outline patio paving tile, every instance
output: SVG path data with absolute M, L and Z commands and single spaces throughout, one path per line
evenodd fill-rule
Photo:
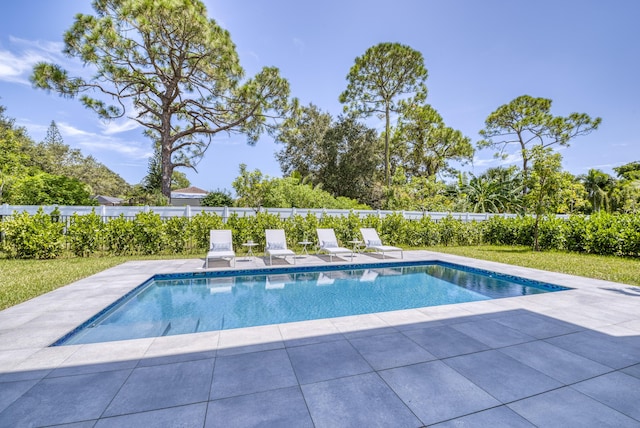
M 238 428 L 264 426 L 285 428 L 290 427 L 303 428 L 314 427 L 300 388 L 298 386 L 217 400 L 209 402 L 205 426 L 207 428 Z
M 130 374 L 130 369 L 112 372 L 98 373 L 41 380 L 34 386 L 0 413 L 0 426 L 13 427 L 51 425 L 96 419 L 101 415 Z
M 495 321 L 522 332 L 538 339 L 542 339 L 566 334 L 583 330 L 583 328 L 579 326 L 565 322 L 556 320 L 553 318 L 521 310 L 519 310 L 514 313 L 508 313 L 492 319 Z
M 634 404 L 639 402 L 640 360 L 640 315 L 637 310 L 636 287 L 424 251 L 406 251 L 405 261 L 436 259 L 575 287 L 571 291 L 349 317 L 194 334 L 50 348 L 46 346 L 77 325 L 74 320 L 88 317 L 156 273 L 203 272 L 204 259 L 142 261 L 125 263 L 0 312 L 0 426 L 56 425 L 77 428 L 97 426 L 170 426 L 176 423 L 213 426 L 225 419 L 224 424 L 283 426 L 399 426 L 420 426 L 428 421 L 446 426 L 546 426 L 640 426 Z M 326 265 L 328 261 L 312 256 L 300 260 L 298 265 Z M 263 268 L 263 258 L 255 258 L 238 268 Z M 372 256 L 358 255 L 353 262 L 376 262 Z M 214 397 L 216 379 L 222 393 L 234 396 Z M 444 361 L 422 361 L 427 354 Z M 499 402 L 516 398 L 506 407 Z
M 353 347 L 348 341 L 342 340 L 298 347 L 288 348 L 289 357 L 299 383 L 304 384 L 311 383 L 369 372 L 373 371 L 371 367 Z
M 569 384 L 584 380 L 605 373 L 610 372 L 611 368 L 552 345 L 543 341 L 537 341 L 500 349 L 501 352 L 520 362 L 529 366 L 565 384 Z
M 607 374 L 572 385 L 573 388 L 590 397 L 597 400 L 618 411 L 639 421 L 640 423 L 640 379 L 618 372 Z
M 266 351 L 222 357 L 217 357 L 214 372 L 209 399 L 223 398 L 282 388 L 297 385 L 297 381 L 286 351 L 281 349 L 278 350 Z
M 559 389 L 509 404 L 508 407 L 517 412 L 538 427 L 555 427 L 562 428 L 566 427 L 597 428 L 635 428 L 639 426 L 637 421 L 597 401 L 592 399 L 569 387 Z
M 603 333 L 588 331 L 584 331 L 544 340 L 547 342 L 612 368 L 620 369 L 635 364 L 640 363 L 640 347 L 633 345 L 626 337 L 612 337 Z
M 463 333 L 449 326 L 436 326 L 428 328 L 415 330 L 405 331 L 404 334 L 423 347 L 432 354 L 439 358 L 444 358 L 476 352 L 489 349 L 487 345 L 478 341 Z
M 133 427 L 156 428 L 174 427 L 187 428 L 201 428 L 204 423 L 207 407 L 206 403 L 199 403 L 197 404 L 174 407 L 152 411 L 141 412 L 137 413 L 100 419 L 95 425 L 90 425 L 96 428 L 110 428 Z
M 316 428 L 363 427 L 418 427 L 422 425 L 416 417 L 389 387 L 374 373 L 367 373 L 354 376 L 331 380 L 302 386 L 302 390 L 314 424 Z
M 631 366 L 621 370 L 622 372 L 640 379 L 640 364 L 636 364 L 636 365 Z
M 561 383 L 534 369 L 496 350 L 491 350 L 447 359 L 442 361 L 469 379 L 502 402 L 506 403 L 544 392 L 562 386 Z
M 489 319 L 465 323 L 460 323 L 450 326 L 459 331 L 460 331 L 476 340 L 485 344 L 492 348 L 498 348 L 531 341 L 535 338 L 526 334 Z
M 36 380 L 23 380 L 25 381 L 5 382 L 0 383 L 0 413 L 5 409 L 12 403 L 21 396 L 34 386 L 38 381 Z
M 502 428 L 534 428 L 535 426 L 512 410 L 505 406 L 501 406 L 458 418 L 445 422 L 429 426 L 433 428 L 475 428 L 479 427 Z
M 375 370 L 380 370 L 434 360 L 436 357 L 431 354 L 401 333 L 388 334 L 352 339 L 350 342 Z
M 383 379 L 420 419 L 425 424 L 433 424 L 499 405 L 500 403 L 472 382 L 446 365 L 439 361 L 435 361 L 378 372 Z
M 113 416 L 136 412 L 140 412 L 194 403 L 207 401 L 210 387 L 214 360 L 210 359 L 197 361 L 177 363 L 158 366 L 136 368 L 105 411 L 104 416 Z

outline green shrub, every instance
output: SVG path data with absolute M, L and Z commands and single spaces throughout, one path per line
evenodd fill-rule
M 183 253 L 188 248 L 189 240 L 189 219 L 186 217 L 171 217 L 165 221 L 164 227 L 165 235 L 165 243 L 166 249 L 173 253 Z
M 224 223 L 222 217 L 214 213 L 207 213 L 203 211 L 190 219 L 187 230 L 188 230 L 188 235 L 195 248 L 199 250 L 205 250 L 209 248 L 210 240 L 210 230 L 223 229 L 227 228 Z
M 164 228 L 164 224 L 159 214 L 151 212 L 140 212 L 136 214 L 133 223 L 133 232 L 135 248 L 136 251 L 143 254 L 157 254 L 163 250 L 165 237 Z
M 10 257 L 24 259 L 49 259 L 57 257 L 62 253 L 63 247 L 63 233 L 64 225 L 57 221 L 52 220 L 52 216 L 45 213 L 40 207 L 35 215 L 31 216 L 27 212 L 17 213 L 2 222 L 1 229 L 4 233 L 3 248 Z
M 107 251 L 112 254 L 121 255 L 131 254 L 135 251 L 134 236 L 134 225 L 132 221 L 126 218 L 122 214 L 118 217 L 112 218 L 105 223 L 104 232 L 104 240 Z
M 92 210 L 91 214 L 81 215 L 74 213 L 70 219 L 66 235 L 70 250 L 77 256 L 88 256 L 93 254 L 100 249 L 103 242 L 104 229 L 105 227 L 101 217 Z
M 589 247 L 587 233 L 587 227 L 589 220 L 583 215 L 572 215 L 566 222 L 567 229 L 566 232 L 566 249 L 570 251 L 579 252 L 587 252 Z
M 567 246 L 567 233 L 569 226 L 565 220 L 553 216 L 542 218 L 539 227 L 539 245 L 541 250 L 565 250 Z

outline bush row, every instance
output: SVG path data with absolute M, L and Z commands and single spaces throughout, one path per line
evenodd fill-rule
M 225 224 L 220 216 L 203 212 L 191 218 L 175 217 L 163 220 L 157 213 L 139 213 L 132 219 L 121 216 L 104 222 L 98 214 L 75 215 L 65 222 L 59 222 L 56 216 L 39 212 L 33 216 L 23 213 L 6 218 L 0 225 L 3 237 L 1 249 L 12 258 L 56 258 L 67 249 L 77 256 L 89 256 L 93 254 L 172 254 L 207 250 L 209 243 L 209 230 L 223 228 L 232 229 L 235 251 L 242 249 L 242 243 L 253 239 L 261 248 L 265 245 L 264 229 L 284 229 L 291 248 L 299 247 L 299 241 L 316 241 L 316 228 L 333 228 L 344 246 L 348 240 L 360 239 L 360 227 L 376 227 L 384 243 L 406 247 L 422 247 L 440 245 L 472 245 L 487 244 L 532 246 L 535 220 L 531 217 L 506 218 L 494 217 L 484 222 L 463 222 L 449 217 L 436 222 L 427 217 L 420 220 L 406 220 L 399 212 L 382 218 L 371 215 L 362 219 L 353 213 L 346 216 L 317 218 L 313 215 L 298 215 L 285 219 L 267 212 L 248 217 L 231 216 Z M 640 215 L 618 215 L 602 213 L 588 217 L 573 216 L 566 220 L 548 216 L 540 221 L 539 242 L 542 249 L 565 250 L 609 255 L 640 256 Z

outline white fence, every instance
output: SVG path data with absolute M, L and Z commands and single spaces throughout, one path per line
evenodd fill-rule
M 224 221 L 234 214 L 242 217 L 255 215 L 256 211 L 252 208 L 217 207 L 167 206 L 61 206 L 54 205 L 46 206 L 20 205 L 11 205 L 5 204 L 0 206 L 0 218 L 10 216 L 16 212 L 20 213 L 25 211 L 30 214 L 35 214 L 41 207 L 47 215 L 57 209 L 61 217 L 65 219 L 71 216 L 75 213 L 79 215 L 90 214 L 93 210 L 105 220 L 122 215 L 127 218 L 133 218 L 138 212 L 152 212 L 159 214 L 161 218 L 180 217 L 186 217 L 190 218 L 202 212 L 216 214 L 222 217 Z M 406 219 L 417 220 L 427 216 L 436 221 L 449 217 L 467 222 L 474 221 L 483 221 L 495 216 L 511 218 L 518 216 L 514 214 L 474 213 L 452 212 L 395 211 L 389 210 L 356 210 L 289 208 L 261 208 L 260 211 L 277 215 L 281 218 L 288 218 L 297 214 L 305 216 L 310 213 L 318 218 L 326 216 L 347 216 L 351 212 L 362 218 L 372 215 L 383 218 L 394 213 L 399 213 Z M 568 215 L 557 215 L 561 218 L 568 218 Z

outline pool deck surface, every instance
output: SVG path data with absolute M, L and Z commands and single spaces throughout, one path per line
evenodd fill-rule
M 203 259 L 128 262 L 0 312 L 0 427 L 66 426 L 71 427 L 355 427 L 640 427 L 640 288 L 621 284 L 424 251 L 406 251 L 404 260 L 442 260 L 572 287 L 566 291 L 477 302 L 230 330 L 92 344 L 48 347 L 53 342 L 156 273 L 203 271 Z M 239 259 L 236 269 L 264 267 L 262 258 Z M 328 258 L 312 256 L 298 259 L 296 265 L 329 264 Z M 357 254 L 353 263 L 383 262 L 377 255 Z M 210 262 L 210 269 L 229 269 L 227 261 Z M 348 262 L 334 257 L 335 265 Z

